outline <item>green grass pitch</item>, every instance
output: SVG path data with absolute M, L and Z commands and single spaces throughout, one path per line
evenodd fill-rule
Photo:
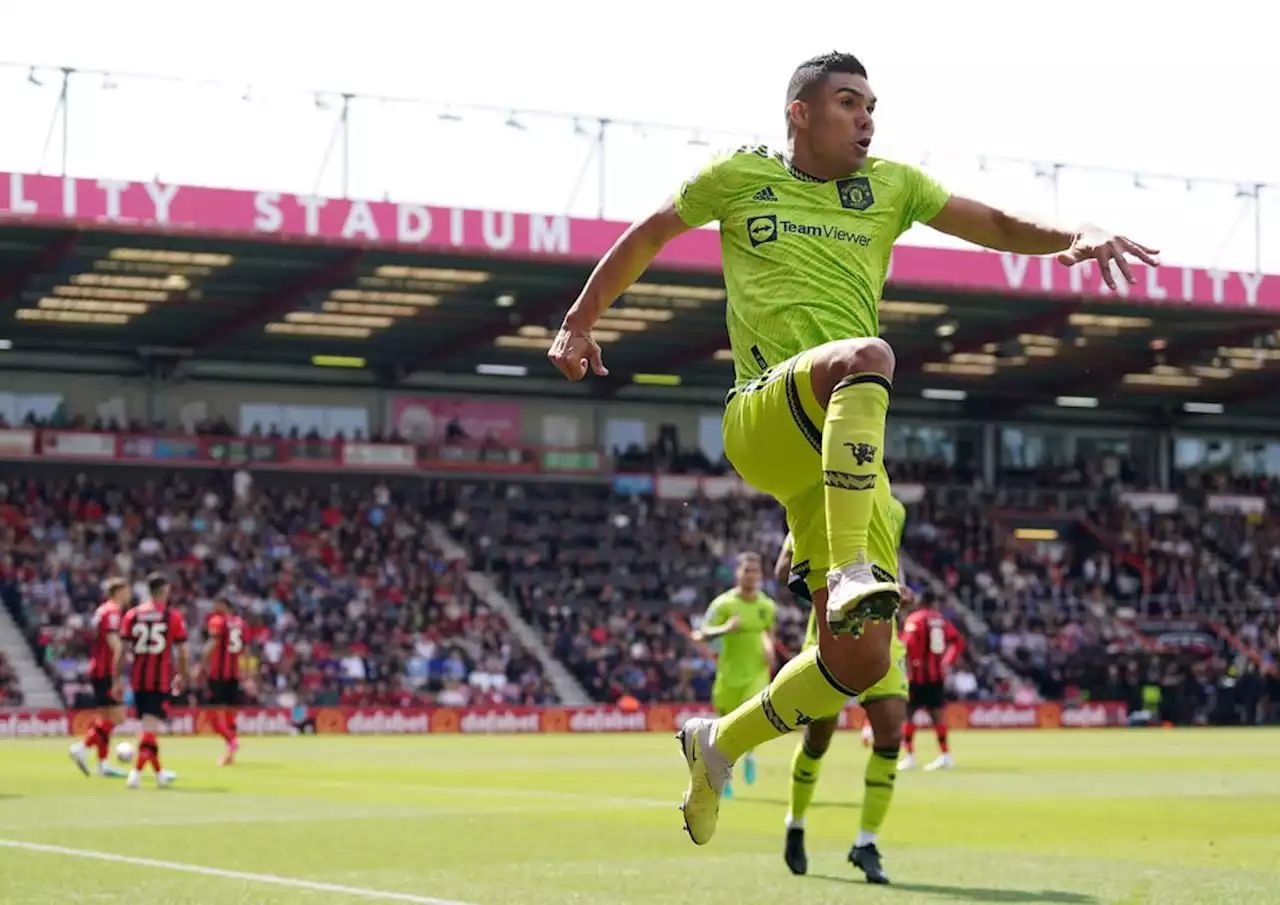
M 83 778 L 68 761 L 61 741 L 0 741 L 0 900 L 7 905 L 82 903 L 241 905 L 378 902 L 461 903 L 468 905 L 640 905 L 747 905 L 751 903 L 1019 903 L 1191 905 L 1195 903 L 1280 903 L 1280 730 L 1106 730 L 955 733 L 957 769 L 949 773 L 904 773 L 880 843 L 894 887 L 869 887 L 843 859 L 857 827 L 865 751 L 855 733 L 840 734 L 831 750 L 809 819 L 810 877 L 793 878 L 780 860 L 792 741 L 776 741 L 760 752 L 761 780 L 723 805 L 719 834 L 706 848 L 695 848 L 682 831 L 676 805 L 686 775 L 675 740 L 656 735 L 244 738 L 239 765 L 226 770 L 213 765 L 221 746 L 215 738 L 162 741 L 165 764 L 181 773 L 175 789 L 127 791 L 121 781 Z M 919 736 L 922 763 L 935 754 L 930 732 Z

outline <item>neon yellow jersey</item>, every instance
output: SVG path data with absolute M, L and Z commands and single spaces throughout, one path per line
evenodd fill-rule
M 712 601 L 704 617 L 703 626 L 707 628 L 725 624 L 734 617 L 738 617 L 740 624 L 737 630 L 722 636 L 723 645 L 717 661 L 717 681 L 735 685 L 749 683 L 768 671 L 768 663 L 764 650 L 764 635 L 773 629 L 776 616 L 776 603 L 762 592 L 757 591 L 753 599 L 746 599 L 734 588 L 720 595 Z
M 944 188 L 915 167 L 874 157 L 848 178 L 824 182 L 794 169 L 782 155 L 760 145 L 717 156 L 700 173 L 682 186 L 676 198 L 676 212 L 692 228 L 719 220 L 728 301 L 726 318 L 738 387 L 771 366 L 798 353 L 836 339 L 879 336 L 878 307 L 888 270 L 892 245 L 913 223 L 933 220 L 951 196 Z

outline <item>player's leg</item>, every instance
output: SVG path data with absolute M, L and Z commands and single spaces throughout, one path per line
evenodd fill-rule
M 784 849 L 784 861 L 793 874 L 800 875 L 807 873 L 807 854 L 805 844 L 805 816 L 814 794 L 819 776 L 822 759 L 828 749 L 838 723 L 836 717 L 813 722 L 805 727 L 802 737 L 793 756 L 792 772 Z
M 923 706 L 918 700 L 916 688 L 912 686 L 906 710 L 906 717 L 902 729 L 902 746 L 905 751 L 905 755 L 899 762 L 897 766 L 899 771 L 911 770 L 917 766 L 914 756 L 915 746 L 914 742 L 916 733 L 915 716 Z
M 125 718 L 124 707 L 111 695 L 111 703 L 100 710 L 101 716 L 99 723 L 99 728 L 98 767 L 100 775 L 107 778 L 120 778 L 126 774 L 113 765 L 111 761 L 111 738 L 115 728 L 123 723 Z
M 769 686 L 771 678 L 768 672 L 762 672 L 754 681 L 744 686 L 741 691 L 742 696 L 738 702 L 738 706 L 760 694 Z M 746 785 L 753 785 L 757 777 L 757 766 L 754 749 L 751 749 L 743 757 L 743 778 Z
M 824 412 L 820 436 L 828 551 L 828 620 L 835 634 L 858 636 L 867 620 L 891 620 L 896 613 L 900 596 L 894 575 L 873 569 L 874 564 L 883 567 L 871 554 L 871 525 L 877 506 L 877 486 L 887 481 L 883 463 L 884 431 L 895 364 L 892 348 L 880 338 L 840 340 L 818 348 L 807 363 L 807 372 L 797 368 L 797 387 L 803 411 L 809 396 Z
M 232 681 L 217 681 L 210 683 L 210 689 L 212 709 L 211 721 L 215 732 L 224 740 L 226 747 L 218 762 L 220 766 L 228 766 L 233 763 L 235 754 L 238 749 L 238 741 L 234 726 L 234 709 L 239 703 L 239 683 Z
M 94 699 L 97 714 L 83 738 L 72 745 L 69 754 L 73 762 L 86 776 L 90 775 L 86 756 L 90 750 L 95 752 L 98 762 L 98 771 L 101 776 L 114 777 L 121 775 L 110 763 L 110 738 L 115 727 L 122 720 L 122 709 L 113 697 L 111 679 L 94 679 L 92 683 Z
M 889 880 L 883 869 L 877 843 L 879 831 L 888 812 L 895 788 L 898 754 L 907 707 L 907 684 L 905 672 L 896 661 L 890 672 L 880 684 L 865 693 L 863 705 L 873 732 L 873 748 L 864 773 L 864 792 L 859 833 L 848 855 L 849 861 L 862 870 L 870 883 L 887 884 Z
M 134 768 L 130 773 L 127 782 L 129 788 L 139 788 L 142 773 L 150 765 L 156 776 L 157 784 L 162 787 L 169 785 L 177 776 L 170 771 L 164 770 L 160 758 L 160 750 L 158 735 L 167 716 L 167 695 L 155 692 L 139 692 L 135 694 L 136 707 L 141 727 L 141 733 Z
M 682 806 L 687 829 L 695 844 L 705 844 L 715 833 L 721 791 L 736 760 L 761 744 L 814 721 L 835 716 L 860 688 L 870 687 L 888 672 L 889 625 L 870 622 L 861 636 L 833 637 L 825 619 L 820 619 L 820 642 L 790 661 L 761 694 L 716 721 L 690 720 L 678 734 L 691 775 Z M 743 479 L 758 490 L 771 494 L 786 506 L 788 524 L 795 539 L 796 573 L 804 577 L 819 612 L 825 612 L 829 550 L 826 538 L 825 500 L 822 477 L 821 434 L 813 425 L 824 414 L 809 386 L 809 368 L 820 350 L 810 350 L 772 369 L 730 396 L 724 418 L 725 451 Z
M 90 725 L 83 738 L 73 743 L 68 750 L 69 757 L 81 772 L 87 777 L 91 775 L 87 760 L 87 752 L 91 750 L 100 750 L 100 718 L 95 718 Z
M 730 713 L 743 703 L 746 698 L 739 689 L 732 686 L 724 680 L 718 671 L 712 688 L 711 701 L 713 709 L 719 717 L 723 717 Z M 733 786 L 732 782 L 733 764 L 729 769 L 729 777 L 725 782 L 722 789 L 722 796 L 730 799 L 733 795 Z
M 926 771 L 953 768 L 954 764 L 949 747 L 949 730 L 944 716 L 943 707 L 945 696 L 945 689 L 943 683 L 935 683 L 928 688 L 929 705 L 928 709 L 940 751 L 939 756 L 925 767 Z

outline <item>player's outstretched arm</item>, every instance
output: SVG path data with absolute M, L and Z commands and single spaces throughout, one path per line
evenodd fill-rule
M 786 588 L 790 577 L 791 569 L 793 562 L 793 548 L 788 545 L 784 545 L 779 554 L 775 563 L 774 570 L 774 576 L 779 588 Z
M 631 225 L 600 261 L 590 276 L 583 290 L 564 318 L 563 324 L 548 353 L 548 358 L 570 380 L 581 380 L 589 370 L 600 376 L 608 373 L 602 361 L 600 348 L 589 333 L 599 318 L 620 295 L 636 282 L 667 243 L 690 228 L 676 211 L 675 200 L 671 199 L 655 212 Z
M 1116 288 L 1112 262 L 1129 284 L 1137 283 L 1128 259 L 1132 257 L 1150 266 L 1159 266 L 1158 250 L 1144 246 L 1126 237 L 1112 233 L 1091 224 L 1085 224 L 1072 231 L 1028 216 L 1009 213 L 968 198 L 953 195 L 928 225 L 936 230 L 993 250 L 1032 255 L 1057 254 L 1059 263 L 1069 267 L 1089 259 L 1098 261 L 1104 282 L 1112 289 Z

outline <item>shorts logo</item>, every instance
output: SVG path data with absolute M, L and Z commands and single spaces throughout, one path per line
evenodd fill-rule
M 777 219 L 776 215 L 749 217 L 746 224 L 747 230 L 752 246 L 756 247 L 762 244 L 776 241 L 778 237 Z
M 868 177 L 860 176 L 836 181 L 836 185 L 842 206 L 847 209 L 858 211 L 865 211 L 874 204 L 874 197 Z
M 855 443 L 847 442 L 842 444 L 849 449 L 857 465 L 864 466 L 874 462 L 878 449 L 876 445 L 865 443 Z

